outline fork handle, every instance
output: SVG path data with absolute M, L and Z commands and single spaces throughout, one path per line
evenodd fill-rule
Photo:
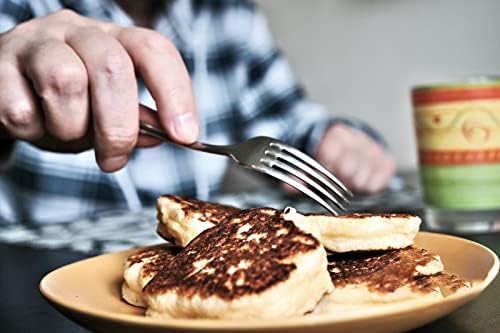
M 221 155 L 230 156 L 230 153 L 227 146 L 212 145 L 196 141 L 190 144 L 184 144 L 175 142 L 170 139 L 164 131 L 150 124 L 140 121 L 140 133 L 165 141 L 172 143 L 176 145 L 192 149 L 209 153 L 217 154 Z

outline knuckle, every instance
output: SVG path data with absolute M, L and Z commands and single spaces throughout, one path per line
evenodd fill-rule
M 157 52 L 162 54 L 171 55 L 178 53 L 177 49 L 173 43 L 167 38 L 159 33 L 152 31 L 148 31 L 141 37 L 142 45 L 144 51 L 149 52 Z
M 24 103 L 20 101 L 21 102 L 14 103 L 8 106 L 3 110 L 2 115 L 2 121 L 7 127 L 20 128 L 24 128 L 30 126 L 35 118 L 35 111 L 28 103 Z
M 50 66 L 42 70 L 45 72 L 45 77 L 42 81 L 44 85 L 40 94 L 43 99 L 51 99 L 54 95 L 59 96 L 66 96 L 81 95 L 85 93 L 87 89 L 87 79 L 85 71 L 78 66 L 71 64 L 59 64 Z
M 105 54 L 101 57 L 100 66 L 101 66 L 100 70 L 108 77 L 122 76 L 125 75 L 131 71 L 133 67 L 132 66 L 131 60 L 124 56 L 115 52 L 110 52 Z

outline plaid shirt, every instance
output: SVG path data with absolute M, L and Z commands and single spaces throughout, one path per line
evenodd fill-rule
M 320 106 L 306 99 L 287 63 L 274 44 L 263 17 L 252 3 L 245 1 L 179 0 L 169 2 L 158 16 L 154 29 L 168 37 L 179 49 L 192 79 L 201 126 L 201 140 L 216 144 L 227 144 L 258 135 L 266 135 L 276 137 L 311 153 L 327 125 L 340 119 L 374 134 L 361 123 L 345 119 L 335 118 Z M 77 154 L 62 154 L 43 151 L 25 142 L 17 142 L 8 155 L 4 146 L 0 179 L 0 222 L 7 223 L 21 222 L 40 223 L 68 220 L 87 215 L 106 209 L 139 209 L 144 205 L 151 205 L 159 194 L 166 192 L 207 199 L 219 189 L 228 158 L 204 154 L 166 144 L 151 149 L 136 149 L 129 163 L 124 169 L 114 173 L 102 173 L 96 164 L 93 151 L 87 151 Z M 64 8 L 69 8 L 83 15 L 100 20 L 112 21 L 123 26 L 132 26 L 133 22 L 122 9 L 110 0 L 89 0 L 85 1 L 63 0 L 5 0 L 0 2 L 0 31 L 5 31 L 20 22 Z M 148 91 L 141 86 L 139 94 L 141 103 L 154 107 L 154 102 Z

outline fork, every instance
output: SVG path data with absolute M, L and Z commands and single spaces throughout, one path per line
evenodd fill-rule
M 212 145 L 196 141 L 191 144 L 181 144 L 171 141 L 164 131 L 152 125 L 140 121 L 140 133 L 185 147 L 204 152 L 228 156 L 241 166 L 272 176 L 292 186 L 317 202 L 334 215 L 338 215 L 340 210 L 345 211 L 353 194 L 345 185 L 314 159 L 299 150 L 271 137 L 259 136 L 240 143 L 229 145 Z M 301 179 L 304 183 L 297 180 Z

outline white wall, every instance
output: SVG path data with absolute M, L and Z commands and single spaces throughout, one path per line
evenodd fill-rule
M 415 83 L 436 82 L 476 74 L 500 74 L 500 0 L 259 0 L 258 3 L 267 15 L 274 35 L 312 98 L 328 106 L 332 112 L 348 113 L 366 120 L 383 133 L 395 151 L 400 168 L 414 167 L 416 161 L 413 122 L 408 89 Z

